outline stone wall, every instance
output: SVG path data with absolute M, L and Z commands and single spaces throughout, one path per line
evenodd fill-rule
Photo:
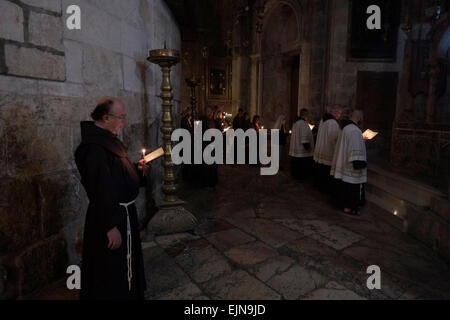
M 327 27 L 328 21 L 328 5 L 329 1 L 317 0 L 313 0 L 313 18 L 311 34 L 311 56 L 310 75 L 311 79 L 310 84 L 310 102 L 311 118 L 314 123 L 319 123 L 325 110 L 325 101 L 326 69 L 327 48 L 328 34 L 329 31 Z
M 263 66 L 262 73 L 262 97 L 260 115 L 264 124 L 267 128 L 272 128 L 279 115 L 284 114 L 289 122 L 289 118 L 291 105 L 291 74 L 292 66 L 295 62 L 294 59 L 299 59 L 298 45 L 300 38 L 297 18 L 293 8 L 285 4 L 279 4 L 273 11 L 269 12 L 268 17 L 262 36 L 261 49 Z M 294 47 L 296 52 L 289 53 Z
M 160 69 L 146 61 L 148 50 L 163 47 L 165 40 L 168 48 L 180 49 L 180 37 L 178 28 L 169 10 L 162 0 L 48 0 L 44 1 L 26 0 L 0 0 L 0 127 L 0 265 L 6 266 L 8 273 L 8 298 L 22 297 L 46 285 L 64 274 L 68 265 L 79 264 L 83 225 L 88 202 L 75 165 L 73 154 L 80 141 L 80 121 L 88 120 L 97 100 L 104 95 L 118 96 L 128 108 L 128 123 L 120 137 L 128 147 L 132 160 L 139 160 L 141 148 L 154 149 L 162 143 L 160 130 L 161 101 L 157 96 L 160 92 L 161 74 Z M 148 190 L 142 190 L 138 200 L 138 208 L 141 218 L 146 215 L 147 197 L 153 195 L 158 204 L 162 199 L 161 188 L 163 172 L 160 162 L 153 166 Z M 81 30 L 69 30 L 65 27 L 67 6 L 74 4 L 81 8 Z M 172 81 L 174 88 L 174 113 L 178 113 L 180 98 L 181 66 L 173 68 Z
M 247 73 L 250 77 L 250 101 L 251 109 L 259 113 L 265 126 L 271 128 L 280 114 L 284 114 L 291 123 L 292 86 L 293 82 L 292 77 L 296 75 L 295 70 L 299 65 L 298 86 L 297 115 L 302 108 L 310 109 L 312 122 L 318 122 L 321 117 L 325 102 L 324 93 L 326 66 L 326 49 L 328 37 L 327 21 L 328 17 L 328 0 L 286 0 L 282 1 L 272 0 L 265 3 L 264 17 L 262 19 L 262 33 L 254 35 L 253 52 L 250 69 Z
M 396 61 L 391 63 L 365 62 L 357 62 L 347 61 L 347 40 L 349 32 L 349 0 L 341 0 L 337 1 L 331 1 L 332 5 L 329 9 L 331 14 L 331 31 L 329 47 L 333 49 L 330 51 L 327 87 L 327 105 L 338 103 L 346 105 L 350 105 L 355 103 L 357 86 L 357 77 L 358 71 L 387 72 L 401 72 L 403 64 L 404 51 L 406 39 L 406 36 L 400 29 L 398 34 L 397 55 Z

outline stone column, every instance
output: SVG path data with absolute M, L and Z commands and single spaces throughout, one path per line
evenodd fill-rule
M 434 116 L 435 118 L 435 108 L 437 101 L 437 91 L 438 79 L 440 71 L 439 68 L 439 64 L 436 60 L 430 63 L 430 70 L 429 77 L 430 75 L 429 84 L 429 92 L 426 111 L 426 123 L 430 125 L 435 122 Z
M 412 30 L 405 28 L 405 32 L 408 36 L 405 44 L 403 65 L 402 70 L 400 74 L 398 94 L 396 115 L 394 127 L 395 125 L 396 127 L 401 119 L 404 122 L 414 122 L 414 118 L 413 101 L 412 97 L 409 91 L 410 78 L 411 74 L 411 65 L 412 43 L 408 33 Z
M 247 111 L 251 114 L 256 114 L 257 112 L 258 107 L 259 81 L 259 77 L 260 71 L 259 73 L 260 56 L 259 54 L 255 54 L 250 56 L 251 62 L 250 86 L 250 102 L 249 111 Z
M 233 57 L 232 64 L 232 112 L 234 117 L 238 112 L 238 109 L 243 106 L 241 106 L 241 84 L 240 86 L 241 80 L 241 73 L 242 57 L 238 55 L 237 55 Z
M 258 80 L 257 89 L 258 87 L 256 111 L 255 112 L 256 114 L 260 114 L 262 109 L 263 97 L 263 91 L 262 93 L 263 87 L 263 83 L 264 67 L 264 63 L 262 59 L 259 59 L 258 68 Z
M 304 44 L 300 55 L 299 86 L 298 105 L 299 103 L 298 110 L 302 108 L 311 108 L 310 101 L 310 75 L 311 67 L 310 69 L 311 53 L 311 44 Z

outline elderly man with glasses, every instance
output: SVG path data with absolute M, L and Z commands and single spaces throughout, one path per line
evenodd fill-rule
M 136 164 L 129 159 L 126 148 L 116 136 L 127 123 L 127 116 L 125 107 L 118 99 L 107 97 L 101 99 L 91 115 L 93 122 L 81 122 L 81 131 L 82 141 L 75 153 L 75 161 L 81 176 L 81 180 L 89 199 L 89 205 L 86 217 L 84 232 L 81 273 L 81 299 L 143 299 L 146 286 L 142 251 L 138 227 L 137 209 L 134 203 L 139 193 L 139 188 L 145 184 L 144 173 L 148 169 L 143 160 Z

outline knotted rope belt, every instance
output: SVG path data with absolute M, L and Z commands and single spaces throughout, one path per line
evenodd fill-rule
M 132 244 L 131 231 L 129 214 L 128 207 L 136 202 L 136 200 L 134 200 L 128 203 L 119 203 L 119 205 L 125 207 L 126 211 L 127 219 L 127 259 L 128 277 L 129 291 L 131 291 L 132 270 Z

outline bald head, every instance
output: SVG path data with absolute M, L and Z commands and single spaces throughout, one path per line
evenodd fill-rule
M 208 106 L 207 108 L 206 106 L 205 113 L 205 114 L 208 119 L 212 119 L 214 115 L 213 109 L 212 108 Z
M 301 109 L 300 113 L 300 117 L 306 119 L 307 119 L 307 118 L 309 115 L 309 110 L 305 108 Z
M 122 102 L 118 99 L 113 97 L 104 97 L 99 100 L 95 109 L 91 114 L 91 116 L 97 125 L 113 133 L 117 135 L 127 122 L 127 116 L 125 107 Z
M 335 104 L 329 108 L 329 113 L 337 120 L 339 120 L 341 117 L 343 110 L 343 106 L 338 104 Z
M 363 111 L 361 110 L 353 110 L 352 114 L 350 118 L 350 120 L 357 124 L 360 124 L 362 122 L 363 118 Z
M 116 98 L 107 96 L 105 96 L 101 98 L 97 103 L 97 104 L 101 104 L 104 103 L 109 100 L 113 101 L 117 100 Z

